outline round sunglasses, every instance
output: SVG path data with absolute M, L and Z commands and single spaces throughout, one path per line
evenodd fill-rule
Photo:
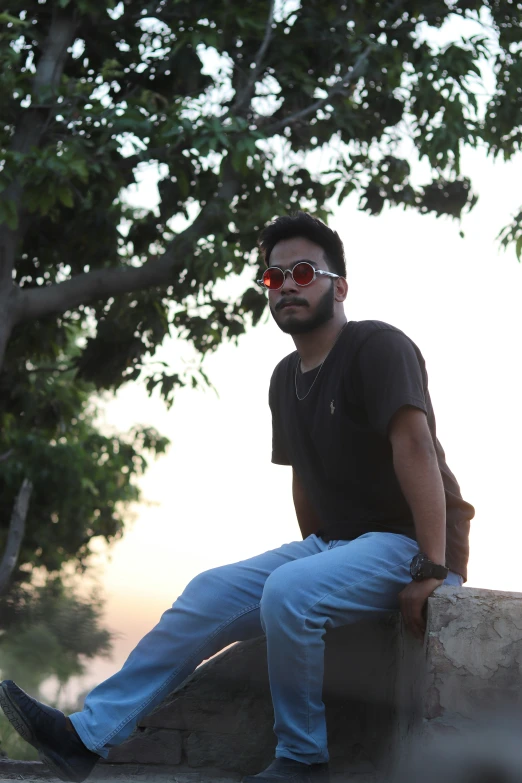
M 268 267 L 265 271 L 261 280 L 256 282 L 269 290 L 277 290 L 283 287 L 287 274 L 290 274 L 297 285 L 302 287 L 310 285 L 316 279 L 317 275 L 327 276 L 333 278 L 339 278 L 339 275 L 326 271 L 316 269 L 308 262 L 302 261 L 295 264 L 292 269 L 283 270 L 277 267 Z

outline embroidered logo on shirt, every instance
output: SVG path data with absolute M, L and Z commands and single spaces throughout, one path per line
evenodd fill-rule
M 332 399 L 331 403 L 330 401 L 330 406 L 331 414 L 334 415 L 335 411 L 334 400 Z

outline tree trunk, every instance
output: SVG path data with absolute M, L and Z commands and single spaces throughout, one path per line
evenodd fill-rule
M 74 13 L 56 6 L 53 11 L 48 33 L 43 45 L 31 90 L 34 104 L 25 111 L 12 139 L 11 150 L 20 153 L 26 153 L 33 147 L 38 147 L 50 116 L 56 111 L 56 93 L 59 87 L 69 48 L 73 41 L 77 23 Z M 0 226 L 0 373 L 2 368 L 6 348 L 12 329 L 16 303 L 20 295 L 18 287 L 13 284 L 12 271 L 14 267 L 16 251 L 22 238 L 22 217 L 20 207 L 23 191 L 19 178 L 15 178 L 2 194 L 2 198 L 12 201 L 18 215 L 18 227 L 13 229 L 4 224 Z M 39 107 L 40 97 L 50 102 L 47 107 Z
M 25 530 L 25 523 L 29 506 L 30 499 L 33 487 L 32 483 L 25 477 L 16 499 L 11 517 L 6 548 L 0 566 L 0 596 L 6 592 L 13 572 L 17 564 L 19 553 Z
M 2 301 L 2 297 L 0 297 L 0 373 L 2 369 L 8 342 L 11 334 L 12 328 L 10 321 L 6 313 L 2 311 L 4 305 L 4 301 Z

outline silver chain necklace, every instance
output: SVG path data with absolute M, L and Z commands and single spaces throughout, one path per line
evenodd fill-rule
M 312 389 L 321 371 L 323 365 L 339 339 L 340 335 L 348 324 L 348 322 L 346 322 L 341 329 L 338 334 L 332 346 L 320 365 L 315 377 L 310 387 L 306 393 L 303 397 L 299 397 L 297 389 L 297 374 L 299 369 L 301 365 L 301 357 L 297 362 L 294 375 L 294 383 L 295 393 L 298 401 L 302 401 L 308 396 Z

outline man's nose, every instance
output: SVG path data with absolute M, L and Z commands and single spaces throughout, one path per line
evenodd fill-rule
M 292 270 L 289 269 L 284 271 L 284 279 L 283 284 L 280 290 L 283 291 L 295 291 L 298 287 L 292 275 Z

